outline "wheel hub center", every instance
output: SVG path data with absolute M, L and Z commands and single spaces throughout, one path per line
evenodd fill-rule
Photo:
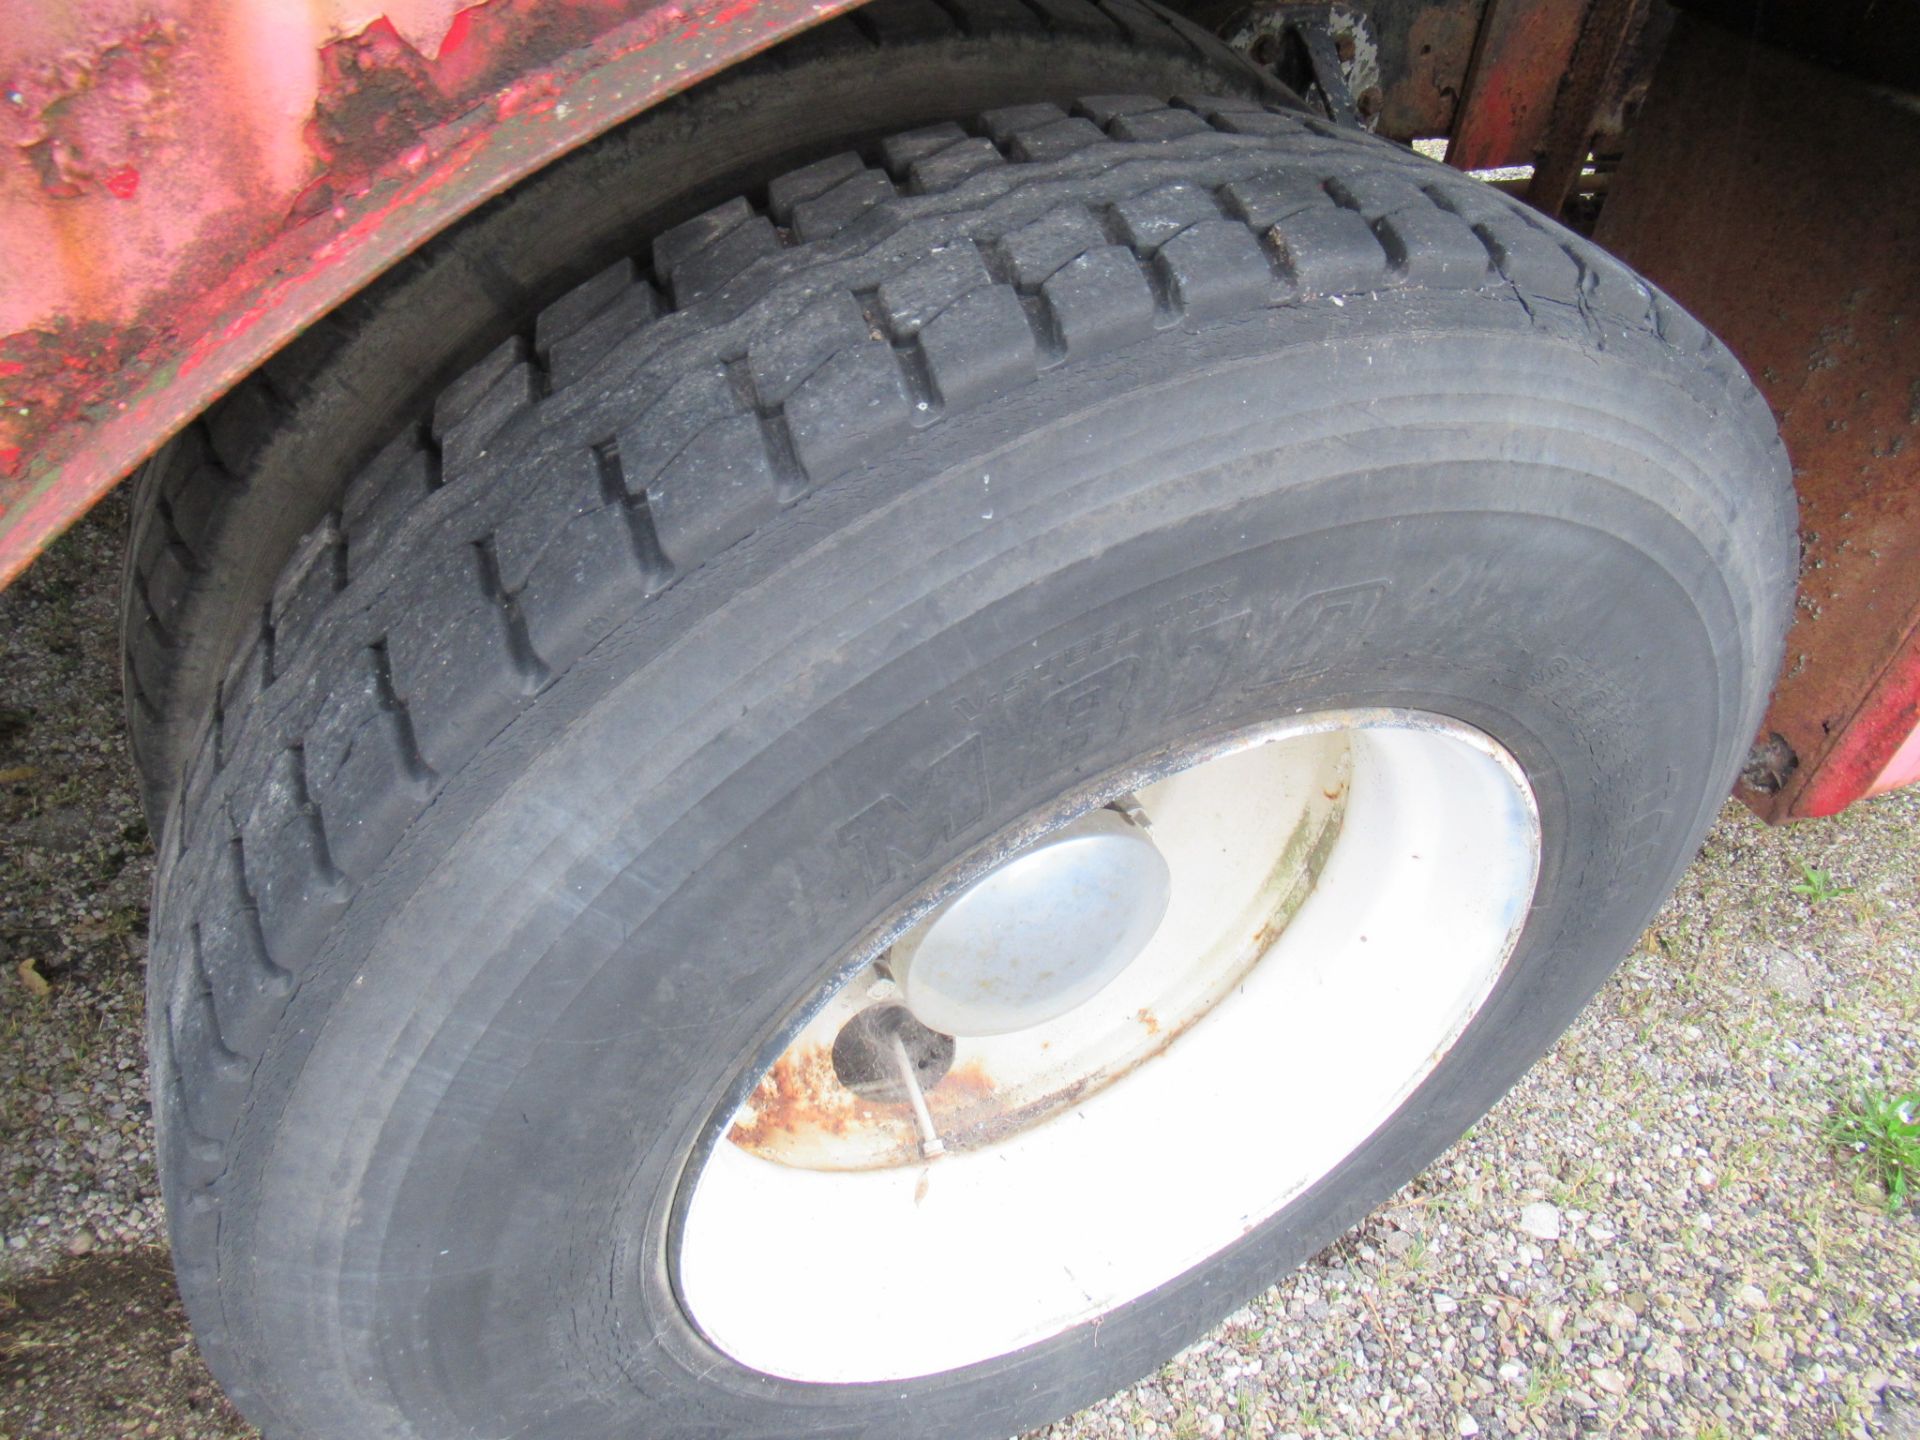
M 1026 1029 L 1061 1016 L 1105 987 L 1147 946 L 1165 915 L 1172 892 L 1170 868 L 1143 825 L 1110 808 L 1093 811 L 1021 851 L 950 901 L 895 945 L 889 962 L 905 1005 L 923 1025 L 952 1036 L 989 1036 Z

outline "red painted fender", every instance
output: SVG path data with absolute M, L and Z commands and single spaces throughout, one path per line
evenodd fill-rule
M 390 0 L 245 0 L 12 0 L 0 44 L 0 583 L 12 580 L 47 543 L 189 419 L 298 332 L 440 229 L 554 158 L 673 93 L 851 4 L 854 0 Z

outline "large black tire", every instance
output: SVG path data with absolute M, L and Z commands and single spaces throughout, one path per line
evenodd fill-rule
M 157 832 L 189 746 L 211 707 L 218 678 L 301 537 L 339 504 L 348 479 L 470 365 L 525 324 L 527 317 L 620 256 L 639 253 L 660 232 L 736 195 L 760 195 L 768 180 L 818 156 L 955 114 L 1109 88 L 1279 96 L 1279 87 L 1203 31 L 1133 0 L 877 0 L 641 115 L 480 210 L 303 334 L 143 467 L 133 482 L 131 542 L 122 598 L 123 667 L 130 735 L 150 823 Z
M 1234 100 L 1108 98 L 999 112 L 816 164 L 658 238 L 649 279 L 622 265 L 589 281 L 440 394 L 431 423 L 386 447 L 302 548 L 234 667 L 162 844 L 150 1017 L 160 1152 L 180 1283 L 212 1369 L 269 1437 L 1004 1436 L 1090 1401 L 1141 1374 L 1360 1217 L 1478 1117 L 1565 1027 L 1666 894 L 1730 787 L 1777 664 L 1794 575 L 1791 492 L 1771 417 L 1730 355 L 1671 302 L 1591 246 L 1492 190 L 1382 142 Z M 1141 1299 L 1018 1352 L 924 1381 L 803 1386 L 746 1370 L 706 1343 L 676 1302 L 669 1239 L 679 1181 L 726 1088 L 869 924 L 1037 805 L 1178 740 L 1308 710 L 1400 706 L 1468 721 L 1519 759 L 1540 805 L 1542 871 L 1524 934 L 1489 1001 L 1434 1074 L 1327 1178 L 1243 1238 Z

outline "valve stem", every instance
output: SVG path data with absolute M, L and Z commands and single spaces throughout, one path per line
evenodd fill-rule
M 935 1127 L 913 1064 L 900 1035 L 897 1031 L 890 1035 L 889 1042 L 898 1075 L 911 1103 L 920 1132 L 921 1154 L 928 1160 L 945 1153 L 945 1146 Z

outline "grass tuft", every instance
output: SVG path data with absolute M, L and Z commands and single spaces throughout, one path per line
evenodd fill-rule
M 1904 1207 L 1914 1186 L 1920 1183 L 1920 1089 L 1897 1095 L 1880 1090 L 1862 1089 L 1827 1122 L 1826 1133 L 1829 1143 L 1858 1154 L 1872 1169 L 1886 1194 L 1889 1214 Z

